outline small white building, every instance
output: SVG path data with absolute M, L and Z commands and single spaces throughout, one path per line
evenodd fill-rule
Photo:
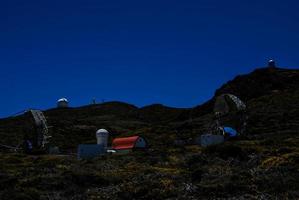
M 80 144 L 78 147 L 78 153 L 77 153 L 79 161 L 81 159 L 92 159 L 98 157 L 99 157 L 106 154 L 107 152 L 107 150 L 101 146 L 96 144 Z
M 65 108 L 69 107 L 69 103 L 67 99 L 66 98 L 62 98 L 58 100 L 57 103 L 57 107 L 60 108 Z

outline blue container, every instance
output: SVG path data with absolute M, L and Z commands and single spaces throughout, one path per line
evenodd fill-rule
M 103 146 L 95 144 L 80 144 L 78 147 L 78 159 L 90 159 L 101 156 L 102 155 L 106 154 L 106 150 Z

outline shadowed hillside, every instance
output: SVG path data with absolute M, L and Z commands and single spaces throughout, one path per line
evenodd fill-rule
M 248 75 L 238 76 L 233 80 L 224 85 L 216 91 L 216 96 L 225 93 L 230 93 L 235 95 L 241 98 L 242 100 L 247 101 L 267 95 L 272 95 L 270 94 L 286 91 L 291 91 L 298 90 L 299 80 L 299 75 L 298 70 L 294 70 L 275 68 L 262 68 L 256 70 Z

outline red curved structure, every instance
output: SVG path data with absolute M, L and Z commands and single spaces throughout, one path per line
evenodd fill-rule
M 138 136 L 134 136 L 130 137 L 122 138 L 117 138 L 113 140 L 112 144 L 112 148 L 116 150 L 128 150 L 138 148 L 146 148 L 147 145 L 145 140 L 142 137 Z

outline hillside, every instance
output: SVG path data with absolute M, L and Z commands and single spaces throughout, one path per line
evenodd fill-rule
M 115 137 L 139 134 L 145 137 L 150 144 L 150 149 L 145 152 L 134 152 L 128 155 L 116 156 L 106 156 L 90 161 L 78 161 L 72 156 L 29 156 L 17 153 L 0 153 L 0 185 L 4 186 L 0 191 L 0 199 L 228 199 L 299 199 L 299 175 L 299 71 L 276 68 L 260 68 L 249 74 L 238 76 L 225 84 L 215 92 L 215 96 L 204 104 L 191 109 L 182 109 L 172 108 L 157 104 L 141 108 L 121 102 L 111 102 L 77 108 L 53 109 L 45 111 L 48 122 L 52 127 L 50 131 L 53 137 L 52 143 L 58 146 L 65 152 L 75 152 L 78 144 L 83 143 L 95 143 L 95 131 L 100 128 L 107 128 Z M 239 97 L 247 104 L 249 120 L 246 136 L 215 146 L 204 148 L 195 145 L 175 146 L 174 142 L 178 139 L 187 140 L 194 139 L 199 135 L 207 132 L 213 120 L 213 108 L 215 97 L 224 93 L 230 93 Z M 0 120 L 0 143 L 15 146 L 21 142 L 24 134 L 33 132 L 32 119 L 28 114 Z

